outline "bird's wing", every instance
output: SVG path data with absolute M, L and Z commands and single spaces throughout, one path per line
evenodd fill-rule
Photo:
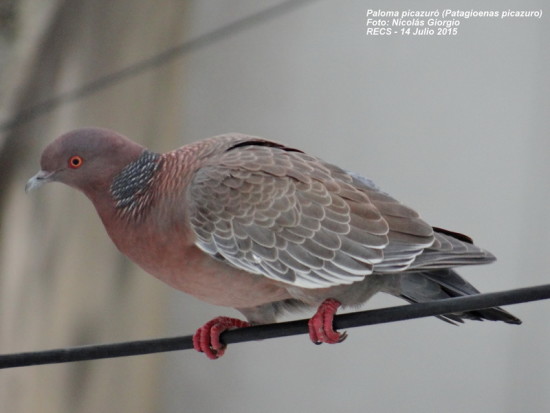
M 416 213 L 363 180 L 341 169 L 299 151 L 265 141 L 241 142 L 211 156 L 195 172 L 187 189 L 188 210 L 191 227 L 196 235 L 196 244 L 208 254 L 226 260 L 238 268 L 289 284 L 305 288 L 322 288 L 359 281 L 372 272 L 374 267 L 390 259 L 395 267 L 404 268 L 434 240 L 432 228 L 418 217 Z M 400 246 L 392 249 L 388 256 L 383 250 L 392 245 Z

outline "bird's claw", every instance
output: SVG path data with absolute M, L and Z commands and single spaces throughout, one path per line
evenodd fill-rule
M 226 345 L 220 341 L 220 335 L 225 331 L 234 328 L 250 327 L 250 323 L 238 319 L 227 317 L 217 317 L 204 325 L 197 330 L 193 337 L 193 345 L 196 351 L 205 353 L 206 356 L 211 359 L 215 359 L 220 358 L 225 353 Z
M 308 321 L 309 332 L 310 338 L 314 344 L 328 343 L 331 344 L 339 343 L 346 339 L 347 335 L 347 332 L 340 333 L 334 330 L 333 323 L 334 316 L 341 303 L 334 299 L 329 298 L 322 303 L 313 317 Z

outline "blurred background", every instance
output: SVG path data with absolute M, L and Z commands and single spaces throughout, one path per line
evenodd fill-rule
M 116 251 L 87 198 L 58 184 L 25 196 L 23 186 L 39 167 L 40 150 L 59 134 L 84 125 L 112 128 L 157 151 L 166 151 L 198 139 L 226 132 L 244 132 L 280 141 L 372 178 L 384 189 L 419 212 L 431 224 L 468 234 L 498 257 L 496 264 L 459 271 L 484 292 L 548 283 L 550 260 L 549 28 L 545 0 L 437 1 L 221 0 L 166 0 L 139 2 L 126 0 L 0 0 L 0 353 L 192 334 L 198 326 L 218 315 L 239 316 L 235 310 L 215 307 L 173 290 L 143 272 Z M 433 318 L 354 329 L 344 344 L 313 346 L 305 336 L 234 345 L 215 363 L 192 351 L 0 371 L 0 411 L 5 412 L 240 412 L 429 412 L 547 412 L 550 406 L 550 301 L 517 305 L 508 309 L 524 321 L 522 327 L 486 322 L 453 327 Z M 367 9 L 402 10 L 413 7 L 417 10 L 456 8 L 463 10 L 543 9 L 543 19 L 462 19 L 457 37 L 365 36 Z M 398 299 L 378 295 L 365 308 L 402 304 Z

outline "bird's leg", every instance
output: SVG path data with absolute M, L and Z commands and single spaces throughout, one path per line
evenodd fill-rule
M 322 303 L 313 317 L 308 322 L 310 337 L 314 344 L 328 343 L 333 344 L 341 342 L 347 337 L 347 333 L 339 333 L 333 329 L 333 319 L 335 314 L 341 303 L 334 299 L 329 298 Z
M 193 337 L 193 343 L 195 350 L 205 353 L 206 356 L 211 359 L 216 359 L 222 356 L 225 351 L 226 345 L 220 342 L 220 335 L 225 331 L 234 328 L 248 327 L 252 324 L 238 319 L 227 317 L 217 317 L 205 324 L 197 330 Z

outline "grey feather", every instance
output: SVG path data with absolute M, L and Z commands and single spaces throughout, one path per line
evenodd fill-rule
M 478 290 L 460 276 L 452 269 L 447 268 L 438 270 L 410 272 L 392 275 L 393 280 L 385 285 L 382 290 L 393 295 L 403 298 L 410 302 L 417 303 L 470 295 L 479 294 Z M 444 315 L 437 318 L 453 323 L 457 322 L 461 323 L 463 319 L 502 321 L 512 324 L 521 324 L 521 321 L 503 309 L 494 307 L 494 308 L 458 313 Z

